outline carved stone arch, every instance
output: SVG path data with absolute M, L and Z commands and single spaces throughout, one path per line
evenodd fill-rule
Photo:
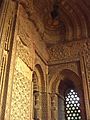
M 43 92 L 45 91 L 45 87 L 44 74 L 42 68 L 39 64 L 36 64 L 35 67 L 34 71 L 35 71 L 39 79 L 38 79 L 40 87 L 39 85 L 40 88 L 40 91 Z
M 78 74 L 73 71 L 69 69 L 65 69 L 61 71 L 60 70 L 59 75 L 57 83 L 55 91 L 56 89 L 56 92 L 58 92 L 58 88 L 60 84 L 61 81 L 66 79 L 72 81 L 70 82 L 74 82 L 73 83 L 75 87 L 75 88 L 80 89 L 81 89 L 82 85 L 82 81 L 79 75 L 76 75 Z
M 56 71 L 52 77 L 50 81 L 49 88 L 49 92 L 51 93 L 52 92 L 52 88 L 54 81 L 56 81 L 58 77 L 59 73 L 59 71 Z
M 33 94 L 34 102 L 34 119 L 40 119 L 40 120 L 45 118 L 45 111 L 44 113 L 46 104 L 45 100 L 46 98 L 45 87 L 44 74 L 42 69 L 40 65 L 38 64 L 36 64 L 34 68 L 34 72 L 33 73 L 37 80 L 36 81 L 37 85 L 35 86 L 36 90 Z
M 60 70 L 56 71 L 56 72 L 50 81 L 50 88 L 49 88 L 49 92 L 52 92 L 52 91 L 57 93 L 58 91 L 57 89 L 60 83 L 61 80 L 64 79 L 65 76 L 67 76 L 65 74 L 69 75 L 70 73 L 72 73 L 72 76 L 71 76 L 72 78 L 74 77 L 75 80 L 78 81 L 78 79 L 81 79 L 80 76 L 78 76 L 76 72 L 69 69 L 63 69 L 63 70 L 60 69 Z M 69 76 L 70 77 L 70 76 Z M 74 76 L 75 76 L 75 77 Z M 77 76 L 77 77 L 76 76 Z M 70 79 L 71 79 L 71 78 Z M 80 80 L 79 80 L 80 81 Z M 79 85 L 79 84 L 78 84 Z
M 65 94 L 65 92 L 67 89 L 75 89 L 78 94 L 80 98 L 81 108 L 82 109 L 82 116 L 83 116 L 83 120 L 86 120 L 86 115 L 85 115 L 86 113 L 85 113 L 85 103 L 84 103 L 85 101 L 84 101 L 84 95 L 83 95 L 83 86 L 82 86 L 82 83 L 83 82 L 80 76 L 76 74 L 76 73 L 69 69 L 63 69 L 63 70 L 61 70 L 56 73 L 56 76 L 55 79 L 53 79 L 53 81 L 50 87 L 51 87 L 51 94 L 53 94 L 54 97 L 51 97 L 51 104 L 54 99 L 57 99 L 57 102 L 58 102 L 58 97 L 61 97 L 63 99 L 63 102 L 62 103 L 63 103 L 63 106 L 64 106 L 64 94 Z M 56 108 L 57 108 L 56 111 L 54 110 L 54 111 L 51 111 L 51 116 L 52 116 L 52 113 L 54 114 L 54 112 L 57 113 L 59 110 L 57 110 L 58 109 L 58 103 L 55 102 L 56 100 L 54 101 L 55 102 Z M 62 115 L 61 116 L 63 116 L 63 118 L 59 118 L 59 116 L 57 115 L 56 119 L 58 119 L 58 120 L 61 119 L 62 120 L 62 119 L 65 119 L 65 117 Z M 51 108 L 52 108 L 53 106 L 51 105 Z M 53 100 L 52 98 L 54 98 Z M 64 107 L 62 107 L 64 109 Z M 64 112 L 63 114 L 65 114 Z M 83 103 L 83 104 L 82 104 Z M 52 110 L 52 109 L 51 109 Z M 54 117 L 54 116 L 53 116 Z M 52 118 L 52 117 L 51 118 Z

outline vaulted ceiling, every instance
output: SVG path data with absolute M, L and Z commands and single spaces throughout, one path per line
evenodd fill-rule
M 24 2 L 24 6 L 29 15 L 29 19 L 32 20 L 36 27 L 38 32 L 46 44 L 53 44 L 63 42 L 88 39 L 90 36 L 90 0 L 28 0 L 27 2 L 23 0 L 21 0 L 22 5 Z

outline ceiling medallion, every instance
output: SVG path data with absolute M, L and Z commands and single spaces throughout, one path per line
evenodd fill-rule
M 61 26 L 60 22 L 61 24 L 60 19 L 60 7 L 59 2 L 56 1 L 58 0 L 55 0 L 53 3 L 52 9 L 49 14 L 46 20 L 47 25 L 46 26 L 47 29 L 54 30 L 58 30 L 60 27 Z
M 53 20 L 57 19 L 59 16 L 59 7 L 58 2 L 55 1 L 53 5 L 53 8 L 51 12 L 51 16 Z

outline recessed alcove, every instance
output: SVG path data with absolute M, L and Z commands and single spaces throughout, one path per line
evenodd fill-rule
M 73 80 L 68 79 L 68 75 L 71 75 L 69 74 L 66 75 L 67 77 L 60 81 L 60 83 L 58 89 L 59 93 L 58 98 L 58 120 L 86 120 L 85 107 L 84 99 L 83 95 L 82 86 L 78 85 L 80 86 L 78 86 L 77 79 L 75 82 L 75 76 L 74 76 L 73 76 Z M 68 71 L 72 74 L 73 73 L 72 71 Z M 76 74 L 74 73 L 73 75 L 74 75 Z M 67 71 L 69 70 L 64 70 Z M 78 81 L 81 82 L 83 81 Z M 80 87 L 82 88 L 77 88 Z M 78 80 L 80 80 L 79 78 Z

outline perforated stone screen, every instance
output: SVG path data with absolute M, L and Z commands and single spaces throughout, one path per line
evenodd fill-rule
M 81 116 L 80 103 L 80 97 L 79 99 L 77 92 L 76 94 L 75 90 L 72 90 L 72 89 L 68 91 L 65 96 L 65 106 L 66 116 L 66 120 L 82 120 Z

